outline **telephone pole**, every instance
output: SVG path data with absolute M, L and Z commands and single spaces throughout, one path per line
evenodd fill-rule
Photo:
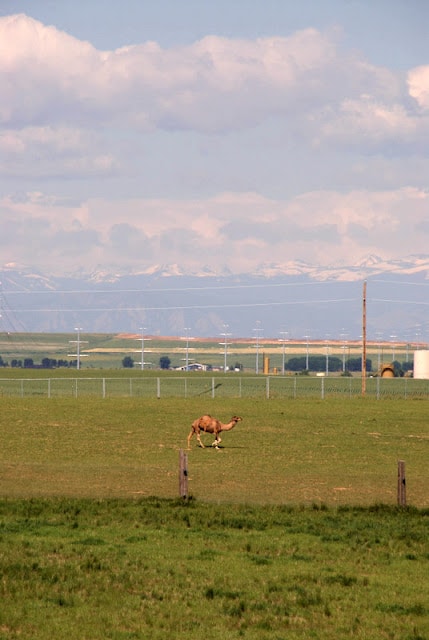
M 361 367 L 362 371 L 362 396 L 365 396 L 366 392 L 366 336 L 366 287 L 367 283 L 364 280 L 363 287 L 362 310 L 362 363 Z

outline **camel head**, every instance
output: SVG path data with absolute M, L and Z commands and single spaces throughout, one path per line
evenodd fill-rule
M 233 428 L 238 422 L 242 421 L 242 419 L 240 416 L 236 416 L 236 415 L 232 417 L 228 425 L 224 425 L 222 429 L 222 430 L 228 430 Z M 228 428 L 225 429 L 224 426 Z

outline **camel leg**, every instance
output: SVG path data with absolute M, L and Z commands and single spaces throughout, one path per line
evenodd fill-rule
M 216 447 L 214 448 L 219 449 L 219 446 L 222 441 L 222 437 L 221 439 L 219 432 L 218 434 L 217 432 L 215 440 L 212 445 L 212 447 Z
M 197 438 L 199 443 L 202 448 L 205 448 L 205 446 L 202 442 L 201 440 L 200 433 L 197 432 Z
M 216 448 L 216 449 L 220 449 L 219 448 L 218 446 L 221 441 L 221 437 L 220 439 L 219 435 L 216 435 L 216 437 L 213 443 L 212 442 L 212 446 Z
M 194 430 L 192 429 L 188 436 L 187 440 L 188 448 L 188 449 L 192 448 L 190 446 L 190 442 L 194 434 Z

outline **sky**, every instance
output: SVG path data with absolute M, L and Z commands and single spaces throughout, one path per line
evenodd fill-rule
M 203 269 L 249 274 L 261 266 L 302 261 L 316 265 L 353 265 L 373 254 L 387 260 L 428 253 L 429 229 L 429 46 L 428 42 L 429 4 L 426 0 L 194 0 L 73 0 L 0 0 L 0 265 L 31 266 L 56 275 L 103 270 L 139 272 L 167 263 L 195 273 Z

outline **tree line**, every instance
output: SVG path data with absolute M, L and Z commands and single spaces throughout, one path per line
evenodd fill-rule
M 33 359 L 29 357 L 22 359 L 12 359 L 10 363 L 4 360 L 2 356 L 0 356 L 0 367 L 24 368 L 52 369 L 61 367 L 68 368 L 77 368 L 77 360 L 71 360 L 57 359 L 46 357 L 42 359 L 40 364 L 35 363 Z

